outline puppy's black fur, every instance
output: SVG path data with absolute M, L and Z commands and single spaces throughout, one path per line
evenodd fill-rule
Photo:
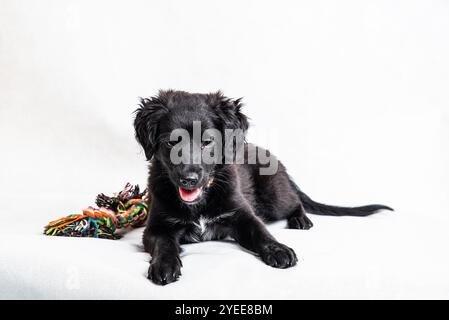
M 148 185 L 151 195 L 150 212 L 143 238 L 144 249 L 151 254 L 151 259 L 148 276 L 154 283 L 164 285 L 177 280 L 181 273 L 180 244 L 192 242 L 223 239 L 228 236 L 234 239 L 243 247 L 255 253 L 268 265 L 278 268 L 286 268 L 296 265 L 297 259 L 294 250 L 279 242 L 267 230 L 263 222 L 287 219 L 289 229 L 309 229 L 313 225 L 305 213 L 340 216 L 344 215 L 359 216 L 367 216 L 381 209 L 392 209 L 382 205 L 372 205 L 350 208 L 325 205 L 315 202 L 302 192 L 288 175 L 284 166 L 279 162 L 277 173 L 273 175 L 259 175 L 260 164 L 183 164 L 175 165 L 171 163 L 169 135 L 173 129 L 182 128 L 192 133 L 192 121 L 200 121 L 202 130 L 214 128 L 224 133 L 225 128 L 247 130 L 249 125 L 247 118 L 241 111 L 242 106 L 240 100 L 229 99 L 219 92 L 210 94 L 190 94 L 185 91 L 160 91 L 157 96 L 141 100 L 141 106 L 136 110 L 135 125 L 136 138 L 143 148 L 150 165 L 150 171 Z M 179 187 L 186 187 L 185 180 L 189 181 L 189 188 L 202 188 L 201 196 L 192 203 L 187 203 L 180 198 Z M 194 175 L 195 179 L 189 180 Z

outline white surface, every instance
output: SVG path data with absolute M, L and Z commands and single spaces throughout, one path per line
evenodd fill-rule
M 433 232 L 426 234 L 425 240 L 418 237 L 423 234 L 423 227 L 416 221 L 405 219 L 403 214 L 383 214 L 365 219 L 312 217 L 317 226 L 309 231 L 282 229 L 282 222 L 270 227 L 278 239 L 294 248 L 299 257 L 298 265 L 290 269 L 281 270 L 266 266 L 257 258 L 230 242 L 208 242 L 183 246 L 182 260 L 184 265 L 180 281 L 163 287 L 154 285 L 145 278 L 149 257 L 141 249 L 141 229 L 134 230 L 119 241 L 80 238 L 58 238 L 46 237 L 36 234 L 1 236 L 0 248 L 2 262 L 0 266 L 1 298 L 76 299 L 327 299 L 361 299 L 448 298 L 447 256 L 438 245 L 449 241 L 444 227 L 432 225 Z
M 449 204 L 449 29 L 449 3 L 445 1 L 288 1 L 277 4 L 261 1 L 153 1 L 23 1 L 2 0 L 0 6 L 0 188 L 2 229 L 0 237 L 0 297 L 29 298 L 223 298 L 449 298 L 448 210 Z M 272 148 L 302 188 L 316 200 L 339 205 L 354 205 L 377 202 L 393 206 L 398 212 L 363 219 L 312 217 L 316 227 L 307 232 L 275 228 L 275 236 L 296 250 L 301 259 L 297 268 L 279 271 L 265 266 L 252 256 L 230 243 L 205 243 L 186 247 L 182 281 L 162 288 L 154 286 L 144 279 L 149 257 L 138 250 L 141 230 L 136 230 L 120 241 L 48 238 L 40 235 L 41 227 L 49 221 L 92 204 L 96 193 L 117 191 L 128 181 L 145 185 L 146 171 L 143 154 L 133 137 L 131 112 L 136 108 L 137 97 L 152 95 L 161 87 L 201 92 L 220 89 L 232 97 L 245 96 L 246 112 L 252 119 L 251 140 Z

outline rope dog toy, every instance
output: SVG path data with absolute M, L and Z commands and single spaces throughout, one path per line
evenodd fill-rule
M 115 233 L 117 229 L 129 227 L 137 227 L 143 225 L 148 215 L 148 207 L 147 202 L 148 194 L 147 189 L 140 193 L 138 185 L 134 186 L 129 183 L 127 183 L 122 191 L 113 195 L 112 197 L 107 196 L 102 193 L 97 196 L 95 201 L 98 208 L 89 206 L 88 208 L 84 209 L 82 214 L 72 214 L 51 222 L 44 227 L 44 234 L 51 236 L 84 237 L 89 237 L 111 239 L 119 239 L 121 236 Z

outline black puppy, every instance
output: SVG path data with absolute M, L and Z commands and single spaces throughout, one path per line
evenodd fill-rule
M 194 129 L 194 122 L 201 124 L 201 135 L 209 129 L 214 129 L 226 137 L 226 129 L 246 131 L 249 125 L 247 118 L 241 111 L 241 101 L 227 98 L 220 93 L 204 94 L 190 94 L 184 91 L 160 91 L 156 97 L 141 100 L 141 106 L 137 109 L 134 123 L 137 141 L 141 144 L 150 163 L 150 171 L 148 185 L 151 196 L 150 212 L 143 238 L 144 249 L 152 255 L 147 277 L 155 283 L 164 285 L 177 280 L 181 273 L 180 244 L 191 242 L 223 239 L 228 236 L 234 239 L 243 247 L 259 255 L 262 261 L 275 268 L 286 268 L 296 265 L 297 259 L 294 250 L 280 243 L 267 231 L 264 222 L 287 219 L 289 229 L 309 229 L 313 225 L 304 212 L 325 215 L 334 215 L 367 216 L 381 209 L 392 209 L 382 205 L 371 205 L 351 208 L 331 206 L 318 203 L 311 199 L 300 190 L 288 175 L 284 166 L 279 162 L 275 174 L 261 174 L 260 169 L 267 167 L 267 162 L 262 163 L 256 153 L 255 162 L 239 164 L 216 161 L 212 163 L 186 161 L 175 165 L 172 160 L 173 149 L 180 140 L 169 139 L 174 129 L 183 129 L 192 136 Z M 200 152 L 209 151 L 213 155 L 218 151 L 224 152 L 215 159 L 221 160 L 227 150 L 218 150 L 216 140 L 206 138 L 199 141 L 191 140 L 187 143 L 190 147 L 181 151 L 183 159 L 195 157 Z M 244 155 L 248 156 L 253 145 L 243 143 Z M 271 156 L 272 162 L 277 160 Z M 222 143 L 220 148 L 225 149 Z

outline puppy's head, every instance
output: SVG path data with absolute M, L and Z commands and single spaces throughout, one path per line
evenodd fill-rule
M 185 92 L 168 90 L 170 91 L 160 91 L 157 96 L 146 99 L 141 99 L 140 107 L 136 110 L 136 115 L 134 123 L 136 138 L 144 149 L 147 160 L 155 158 L 162 163 L 172 184 L 177 191 L 181 200 L 187 204 L 195 204 L 202 200 L 204 190 L 212 183 L 213 175 L 217 168 L 225 162 L 224 157 L 227 152 L 225 148 L 225 137 L 231 132 L 237 132 L 244 135 L 248 127 L 247 117 L 241 113 L 241 104 L 240 99 L 234 100 L 226 97 L 220 92 L 208 94 L 192 94 Z

